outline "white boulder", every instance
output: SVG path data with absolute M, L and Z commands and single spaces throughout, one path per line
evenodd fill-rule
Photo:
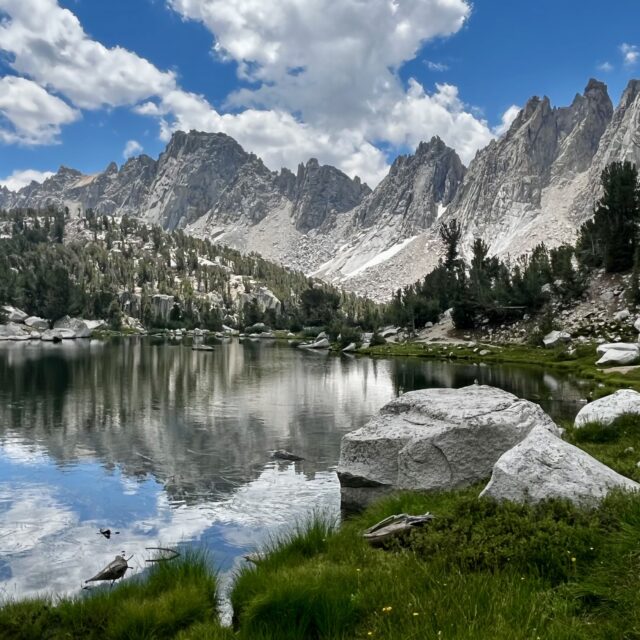
M 634 328 L 640 333 L 640 316 L 635 320 L 634 324 Z
M 35 316 L 29 316 L 24 320 L 24 324 L 29 327 L 35 330 L 40 331 L 44 331 L 49 329 L 49 324 L 48 320 Z
M 356 343 L 352 342 L 344 348 L 342 350 L 343 353 L 348 353 L 355 352 L 357 349 Z
M 85 321 L 79 318 L 71 318 L 68 316 L 64 316 L 64 317 L 56 321 L 53 326 L 54 330 L 62 330 L 66 332 L 72 332 L 74 338 L 85 338 L 90 337 L 92 330 Z
M 57 329 L 53 329 L 44 331 L 41 336 L 41 340 L 46 341 L 54 341 L 74 339 L 76 338 L 76 334 L 73 330 L 61 328 Z
M 616 343 L 603 343 L 598 345 L 596 349 L 597 355 L 604 355 L 607 351 L 611 350 L 628 351 L 637 352 L 640 348 L 638 344 L 632 343 L 625 343 L 620 342 Z
M 28 314 L 10 305 L 4 305 L 3 309 L 7 317 L 7 321 L 10 323 L 23 323 L 28 316 Z
M 342 497 L 345 504 L 364 505 L 379 495 L 393 489 L 424 490 L 440 490 L 466 486 L 488 477 L 497 459 L 525 437 L 533 427 L 539 425 L 555 434 L 559 433 L 558 428 L 539 406 L 500 389 L 487 386 L 473 385 L 459 389 L 431 389 L 409 392 L 387 404 L 366 426 L 343 436 L 338 473 L 342 488 Z
M 29 332 L 25 330 L 25 326 L 14 322 L 10 322 L 6 324 L 0 324 L 0 341 L 19 341 L 28 340 L 30 336 Z
M 614 314 L 614 320 L 618 322 L 623 322 L 623 321 L 628 319 L 631 315 L 628 309 L 624 309 Z
M 632 491 L 640 489 L 639 484 L 619 474 L 578 448 L 564 441 L 542 426 L 535 426 L 524 440 L 503 454 L 494 465 L 491 479 L 480 496 L 522 503 L 533 503 L 550 498 L 563 498 L 582 505 L 593 505 L 606 496 L 609 491 L 616 488 Z
M 309 349 L 330 349 L 330 343 L 327 338 L 323 338 L 312 343 L 303 344 L 299 345 L 300 348 Z
M 596 363 L 597 366 L 627 366 L 635 364 L 640 360 L 640 346 L 626 343 L 615 343 L 612 345 L 600 345 L 597 349 L 599 353 L 603 347 L 611 347 L 604 350 L 600 358 Z
M 626 414 L 635 414 L 640 415 L 640 393 L 630 389 L 621 389 L 610 395 L 599 399 L 585 405 L 577 414 L 574 424 L 577 429 L 588 423 L 595 422 L 603 424 L 610 424 L 617 418 Z
M 571 335 L 564 331 L 552 331 L 543 338 L 543 343 L 546 348 L 551 348 L 570 341 L 571 339 Z

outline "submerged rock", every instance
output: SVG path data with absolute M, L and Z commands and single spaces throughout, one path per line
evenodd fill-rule
M 610 395 L 594 401 L 584 406 L 578 413 L 575 419 L 574 427 L 579 428 L 588 423 L 598 422 L 605 425 L 610 424 L 617 418 L 626 414 L 631 414 L 640 415 L 640 393 L 630 389 L 621 389 Z
M 338 473 L 342 488 L 343 502 L 348 506 L 363 506 L 380 495 L 394 489 L 425 490 L 446 490 L 469 485 L 490 476 L 493 466 L 500 456 L 522 440 L 534 426 L 539 425 L 555 434 L 560 432 L 550 417 L 538 406 L 500 389 L 487 386 L 474 385 L 459 389 L 428 389 L 406 393 L 383 407 L 378 415 L 362 428 L 343 436 Z
M 491 479 L 480 496 L 523 503 L 533 503 L 550 498 L 563 498 L 582 505 L 594 505 L 615 488 L 633 491 L 640 489 L 639 484 L 619 474 L 578 448 L 564 441 L 544 427 L 536 426 L 523 441 L 502 455 L 494 466 Z

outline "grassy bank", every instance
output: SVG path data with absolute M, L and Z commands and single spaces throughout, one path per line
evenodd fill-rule
M 217 583 L 204 554 L 192 552 L 176 561 L 155 564 L 143 577 L 130 579 L 117 586 L 96 588 L 90 593 L 84 592 L 76 598 L 58 599 L 44 598 L 5 603 L 0 612 L 0 638 L 10 640 L 98 640 L 188 638 L 200 628 L 219 629 L 217 610 Z
M 640 369 L 624 373 L 602 370 L 594 365 L 598 358 L 594 344 L 577 345 L 573 353 L 569 353 L 565 347 L 559 347 L 555 349 L 547 349 L 520 344 L 483 345 L 472 348 L 463 344 L 421 343 L 409 342 L 401 344 L 390 343 L 370 348 L 359 352 L 374 357 L 380 358 L 397 357 L 414 357 L 434 360 L 467 363 L 533 365 L 570 373 L 584 380 L 593 380 L 595 392 L 593 397 L 599 397 L 610 393 L 619 388 L 634 388 L 640 391 Z
M 336 530 L 320 521 L 282 541 L 257 568 L 246 567 L 236 581 L 233 596 L 239 638 L 253 639 L 440 638 L 557 639 L 640 638 L 640 592 L 636 587 L 640 553 L 640 497 L 619 494 L 610 496 L 596 510 L 584 510 L 562 501 L 552 501 L 531 507 L 477 499 L 481 485 L 461 491 L 428 495 L 412 493 L 386 499 Z M 640 472 L 635 463 L 640 457 L 640 421 L 623 419 L 610 433 L 594 427 L 579 435 L 569 430 L 567 437 L 618 470 L 640 481 Z M 423 530 L 416 530 L 387 549 L 372 549 L 360 538 L 363 529 L 393 513 L 424 513 L 428 510 L 438 517 Z

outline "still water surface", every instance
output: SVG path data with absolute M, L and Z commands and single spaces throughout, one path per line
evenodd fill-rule
M 381 360 L 308 352 L 268 342 L 229 342 L 216 345 L 213 351 L 192 351 L 189 345 L 154 344 L 142 338 L 108 342 L 81 340 L 56 345 L 45 343 L 0 343 L 0 596 L 19 597 L 44 593 L 71 594 L 122 550 L 133 557 L 130 563 L 139 573 L 151 555 L 144 547 L 190 544 L 205 545 L 221 573 L 229 575 L 245 555 L 279 532 L 315 512 L 339 517 L 339 487 L 335 472 L 342 434 L 362 426 L 381 406 L 402 392 L 424 387 L 460 387 L 475 381 L 498 386 L 538 402 L 555 417 L 572 417 L 582 396 L 578 382 L 533 367 L 463 365 L 404 358 Z M 303 463 L 273 462 L 270 451 L 285 448 L 307 459 Z M 99 532 L 100 527 L 120 532 L 107 540 Z

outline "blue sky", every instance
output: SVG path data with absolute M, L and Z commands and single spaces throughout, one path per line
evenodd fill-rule
M 476 150 L 500 133 L 505 112 L 511 116 L 532 95 L 548 95 L 556 106 L 568 104 L 593 76 L 605 81 L 615 104 L 630 77 L 640 77 L 640 4 L 631 0 L 587 0 L 583 2 L 479 0 L 391 0 L 277 0 L 0 0 L 0 181 L 15 188 L 33 176 L 39 179 L 62 164 L 90 173 L 103 169 L 112 159 L 121 165 L 127 152 L 158 156 L 174 129 L 224 130 L 263 158 L 270 168 L 293 167 L 313 155 L 375 185 L 396 155 L 413 149 L 419 141 L 439 134 L 468 163 Z

